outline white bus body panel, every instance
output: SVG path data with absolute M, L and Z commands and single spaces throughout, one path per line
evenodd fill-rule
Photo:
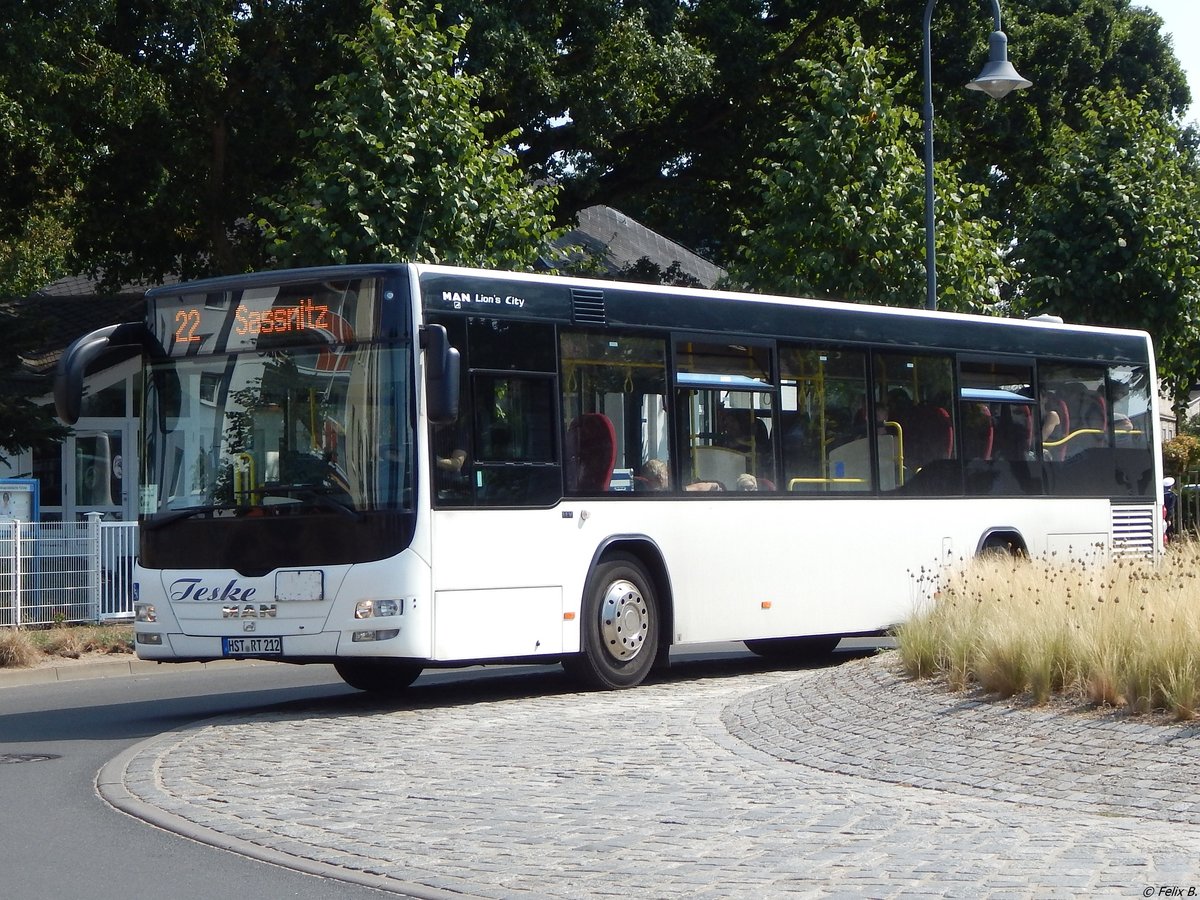
M 528 586 L 519 588 L 437 591 L 434 596 L 435 616 L 434 659 L 445 660 L 532 656 L 561 653 L 563 649 L 562 620 L 562 590 L 559 586 L 543 587 Z
M 154 605 L 157 623 L 137 623 L 136 631 L 162 633 L 163 644 L 137 643 L 138 656 L 145 659 L 222 658 L 222 637 L 283 637 L 283 657 L 346 656 L 391 656 L 428 659 L 433 655 L 433 611 L 429 599 L 429 565 L 410 549 L 390 559 L 342 566 L 290 568 L 251 578 L 232 570 L 136 570 L 137 603 Z M 357 602 L 365 600 L 399 600 L 400 613 L 393 617 L 358 620 L 354 615 Z M 358 630 L 395 628 L 399 635 L 380 642 L 354 642 L 351 635 Z M 305 585 L 317 582 L 320 586 L 305 593 Z
M 284 657 L 393 656 L 442 662 L 556 655 L 579 651 L 584 585 L 599 551 L 614 541 L 635 540 L 662 556 L 673 604 L 672 644 L 879 631 L 905 619 L 931 599 L 945 571 L 974 556 L 982 539 L 994 529 L 1021 536 L 1032 556 L 1095 561 L 1127 539 L 1112 529 L 1133 514 L 1140 523 L 1131 552 L 1149 552 L 1160 536 L 1153 504 L 1115 507 L 1105 498 L 801 500 L 793 498 L 644 500 L 627 498 L 569 501 L 545 510 L 466 509 L 433 511 L 433 566 L 411 549 L 387 560 L 343 566 L 286 570 L 251 579 L 231 571 L 138 571 L 139 602 L 155 604 L 159 622 L 137 628 L 163 633 L 163 645 L 137 644 L 138 656 L 149 659 L 221 658 L 223 637 L 283 636 Z M 366 599 L 398 599 L 403 613 L 392 618 L 354 619 L 355 604 Z M 353 642 L 353 631 L 368 628 L 398 628 L 397 637 L 381 642 Z M 320 572 L 321 597 L 304 595 L 314 572 Z M 203 599 L 196 599 L 195 585 L 204 586 Z
M 455 648 L 469 645 L 475 657 L 492 627 L 497 641 L 509 646 L 514 638 L 540 640 L 556 615 L 562 626 L 562 652 L 577 652 L 584 584 L 597 551 L 613 539 L 640 538 L 661 551 L 674 600 L 673 644 L 797 635 L 878 631 L 907 618 L 933 595 L 940 572 L 973 557 L 986 534 L 996 529 L 1021 535 L 1033 556 L 1094 558 L 1098 544 L 1111 547 L 1111 502 L 1103 498 L 802 500 L 796 498 L 719 500 L 639 500 L 627 497 L 613 500 L 565 501 L 556 508 L 536 510 L 437 510 L 433 562 L 439 658 L 455 658 Z M 478 621 L 446 623 L 467 606 L 441 608 L 442 599 L 462 592 L 475 597 L 471 611 Z M 547 598 L 555 587 L 561 587 L 561 609 Z M 514 625 L 506 618 L 525 616 Z

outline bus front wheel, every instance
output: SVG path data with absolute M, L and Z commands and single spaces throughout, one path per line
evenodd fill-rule
M 399 660 L 344 660 L 334 661 L 334 667 L 338 675 L 350 686 L 359 690 L 385 695 L 395 695 L 401 693 L 413 683 L 423 670 L 421 666 L 407 661 Z
M 564 659 L 563 666 L 570 675 L 595 688 L 612 689 L 632 687 L 642 682 L 653 666 L 658 649 L 660 622 L 658 605 L 653 582 L 640 561 L 629 553 L 616 553 L 606 558 L 590 573 L 584 593 L 580 640 L 582 652 Z

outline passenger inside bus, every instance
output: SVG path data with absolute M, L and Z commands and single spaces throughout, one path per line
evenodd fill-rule
M 1041 410 L 1042 424 L 1041 437 L 1043 442 L 1047 441 L 1056 440 L 1062 436 L 1062 428 L 1063 424 L 1062 417 L 1057 408 L 1058 401 L 1050 392 L 1044 391 L 1041 396 Z
M 752 474 L 761 474 L 771 469 L 771 446 L 769 433 L 765 424 L 752 409 L 721 407 L 717 409 L 715 445 L 741 453 L 745 458 L 746 469 Z
M 438 469 L 444 472 L 455 474 L 461 473 L 464 467 L 467 457 L 466 451 L 461 449 L 454 449 L 446 456 L 437 456 L 437 465 Z
M 634 479 L 636 491 L 660 492 L 669 490 L 670 485 L 668 467 L 663 460 L 655 458 L 646 461 L 639 474 Z

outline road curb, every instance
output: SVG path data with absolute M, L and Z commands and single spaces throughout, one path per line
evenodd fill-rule
M 203 826 L 136 797 L 127 787 L 131 766 L 148 751 L 158 754 L 152 749 L 177 742 L 181 734 L 205 726 L 203 721 L 188 727 L 168 732 L 139 742 L 121 752 L 99 770 L 94 783 L 98 796 L 116 810 L 156 827 L 194 841 L 245 857 L 311 875 L 363 886 L 415 900 L 462 900 L 469 895 L 456 891 L 449 891 L 368 872 L 349 869 L 329 863 L 288 853 Z
M 197 669 L 241 667 L 282 664 L 264 660 L 219 660 L 210 662 L 162 663 L 130 657 L 125 659 L 108 660 L 70 665 L 23 669 L 0 669 L 0 687 L 27 686 L 101 678 L 170 673 Z

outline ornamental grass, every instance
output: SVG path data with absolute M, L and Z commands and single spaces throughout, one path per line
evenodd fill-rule
M 0 668 L 29 668 L 51 658 L 74 659 L 91 654 L 128 654 L 133 652 L 132 627 L 127 625 L 73 625 L 48 628 L 0 628 Z
M 1125 709 L 1133 713 L 1165 712 L 1182 721 L 1195 718 L 1200 707 L 1200 542 L 1175 543 L 1162 561 L 1119 559 L 1106 563 L 1097 562 L 1098 549 L 1076 558 L 1029 559 L 993 554 L 974 560 L 962 571 L 949 575 L 931 605 L 894 630 L 904 672 L 918 678 L 942 678 L 954 691 L 975 688 L 1000 698 L 1025 697 L 1037 705 L 1056 699 Z

